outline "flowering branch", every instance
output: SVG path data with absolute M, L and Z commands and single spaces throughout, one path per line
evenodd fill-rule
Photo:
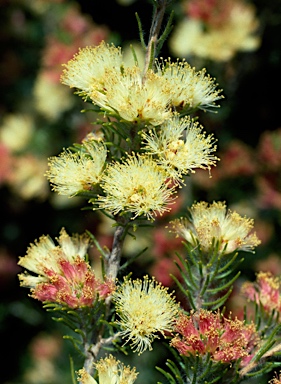
M 159 36 L 168 0 L 153 0 L 154 12 L 146 51 L 144 69 L 140 68 L 135 53 L 133 65 L 126 65 L 120 48 L 103 42 L 97 46 L 81 49 L 65 66 L 61 81 L 75 90 L 85 101 L 93 103 L 95 110 L 103 114 L 104 119 L 95 121 L 102 127 L 97 134 L 87 135 L 82 142 L 49 159 L 49 168 L 46 174 L 55 191 L 70 198 L 78 195 L 88 198 L 93 210 L 100 210 L 116 221 L 111 252 L 105 252 L 92 234 L 70 237 L 63 228 L 56 246 L 49 237 L 44 236 L 29 248 L 26 256 L 18 263 L 32 273 L 19 274 L 21 285 L 31 288 L 32 297 L 45 302 L 45 307 L 62 314 L 59 319 L 76 334 L 68 337 L 84 357 L 84 367 L 79 373 L 80 384 L 98 384 L 91 375 L 95 370 L 99 377 L 99 383 L 133 383 L 137 375 L 134 369 L 126 368 L 112 356 L 98 360 L 102 348 L 110 344 L 117 349 L 115 341 L 122 339 L 138 354 L 151 349 L 154 340 L 161 337 L 169 339 L 176 361 L 168 364 L 176 378 L 166 372 L 166 377 L 174 384 L 228 381 L 235 384 L 266 358 L 280 351 L 280 344 L 274 346 L 274 337 L 279 328 L 262 333 L 257 324 L 224 317 L 220 310 L 231 293 L 240 272 L 230 276 L 240 262 L 237 256 L 239 250 L 252 252 L 260 242 L 253 230 L 253 221 L 227 209 L 225 202 L 198 202 L 191 207 L 189 217 L 172 221 L 172 231 L 184 239 L 187 257 L 179 256 L 179 268 L 182 280 L 174 278 L 189 305 L 186 313 L 166 287 L 149 276 L 134 280 L 128 274 L 122 283 L 118 281 L 124 241 L 130 227 L 136 228 L 143 220 L 153 221 L 155 217 L 169 211 L 181 186 L 185 183 L 184 178 L 199 168 L 209 171 L 219 160 L 214 154 L 216 147 L 213 135 L 207 135 L 190 114 L 198 109 L 207 110 L 217 106 L 216 101 L 222 98 L 220 90 L 205 69 L 197 71 L 184 60 L 156 59 L 158 51 L 171 28 L 171 16 L 163 33 Z M 101 281 L 96 277 L 86 253 L 91 238 L 103 257 L 103 275 Z M 259 347 L 262 335 L 266 341 Z

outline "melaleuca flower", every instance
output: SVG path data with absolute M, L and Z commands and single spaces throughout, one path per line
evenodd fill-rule
M 86 234 L 69 236 L 63 228 L 57 241 L 59 245 L 55 245 L 52 239 L 48 236 L 43 236 L 36 242 L 30 245 L 25 256 L 20 258 L 19 264 L 34 274 L 25 273 L 19 274 L 20 284 L 22 286 L 31 288 L 32 297 L 41 301 L 46 301 L 58 303 L 73 308 L 92 305 L 98 297 L 105 299 L 114 290 L 114 285 L 112 281 L 100 282 L 96 277 L 88 262 L 86 260 L 86 254 L 89 244 L 89 238 Z
M 177 181 L 183 176 L 197 168 L 208 169 L 219 159 L 212 154 L 216 149 L 212 135 L 206 135 L 198 124 L 193 122 L 190 118 L 182 118 L 174 117 L 163 124 L 157 133 L 155 129 L 143 135 L 146 144 L 145 149 L 152 155 L 156 155 L 160 164 L 164 167 L 171 178 Z
M 229 363 L 235 360 L 241 359 L 241 365 L 245 365 L 252 357 L 251 353 L 259 341 L 254 323 L 247 324 L 237 319 L 233 320 L 223 317 L 218 313 L 213 313 L 210 311 L 200 309 L 198 312 L 192 312 L 189 316 L 181 314 L 175 325 L 174 330 L 177 334 L 171 341 L 171 345 L 178 350 L 180 354 L 187 356 L 191 354 L 196 355 L 201 355 L 210 354 L 212 360 L 219 362 Z
M 211 77 L 206 74 L 205 70 L 197 72 L 185 62 L 172 63 L 170 59 L 165 62 L 155 62 L 156 70 L 149 69 L 145 72 L 137 65 L 128 65 L 124 63 L 120 49 L 102 42 L 99 46 L 92 48 L 88 47 L 80 50 L 78 54 L 66 65 L 61 79 L 62 83 L 76 88 L 78 93 L 111 114 L 121 119 L 132 122 L 142 122 L 156 126 L 161 124 L 168 118 L 172 117 L 175 110 L 200 108 L 204 109 L 215 106 L 215 101 L 221 98 L 220 91 L 216 90 L 216 85 Z
M 61 82 L 72 88 L 76 88 L 79 94 L 85 97 L 90 97 L 92 91 L 97 89 L 102 90 L 104 87 L 104 81 L 108 70 L 116 69 L 116 73 L 120 72 L 123 64 L 122 61 L 122 57 L 121 48 L 118 48 L 113 45 L 106 44 L 103 40 L 100 45 L 92 47 L 86 47 L 79 50 L 72 60 L 65 64 L 65 68 L 61 77 Z
M 99 384 L 133 384 L 135 381 L 138 375 L 135 368 L 131 368 L 128 366 L 126 366 L 121 362 L 111 355 L 100 360 L 94 364 L 98 374 L 98 380 Z M 79 381 L 83 384 L 97 384 L 96 380 L 95 380 L 88 374 L 84 368 L 78 371 L 79 377 Z
M 138 279 L 133 281 L 127 278 L 113 294 L 113 300 L 116 306 L 116 310 L 121 320 L 116 322 L 121 326 L 121 333 L 122 337 L 127 338 L 127 342 L 130 342 L 132 349 L 140 354 L 147 349 L 152 350 L 151 342 L 156 338 L 159 338 L 158 333 L 164 334 L 171 331 L 177 315 L 179 308 L 172 295 L 168 293 L 167 289 L 153 279 L 149 279 L 146 275 L 143 280 Z
M 171 106 L 178 111 L 186 110 L 195 108 L 199 108 L 205 110 L 216 106 L 215 102 L 222 98 L 221 90 L 216 90 L 217 85 L 214 80 L 207 74 L 205 69 L 197 72 L 187 62 L 183 61 L 172 62 L 169 58 L 168 60 L 156 62 L 157 73 L 162 75 L 167 81 L 170 87 Z
M 101 175 L 104 167 L 107 154 L 107 150 L 103 143 L 92 140 L 83 143 L 80 152 L 72 152 L 69 150 L 64 150 L 60 155 L 49 158 L 49 168 L 46 175 L 52 186 L 54 191 L 61 195 L 66 195 L 71 197 L 80 192 L 90 190 L 100 182 Z
M 202 251 L 207 252 L 211 249 L 214 239 L 219 245 L 218 252 L 227 254 L 237 250 L 249 251 L 253 251 L 254 247 L 260 244 L 260 240 L 257 238 L 256 233 L 252 233 L 254 223 L 253 219 L 240 216 L 238 213 L 227 210 L 225 202 L 214 202 L 210 205 L 206 202 L 200 202 L 192 205 L 190 212 L 190 219 L 186 218 L 177 219 L 171 222 L 172 227 L 172 231 L 183 237 L 186 241 L 195 246 L 199 244 Z
M 153 215 L 160 214 L 170 209 L 166 206 L 172 201 L 172 195 L 174 191 L 166 182 L 168 176 L 164 169 L 149 157 L 131 155 L 121 163 L 116 162 L 109 165 L 105 171 L 101 181 L 101 186 L 104 192 L 105 196 L 99 196 L 97 202 L 98 208 L 107 210 L 114 214 L 121 212 L 131 212 L 135 217 L 144 215 L 149 219 L 153 219 Z
M 281 309 L 280 281 L 280 278 L 274 276 L 269 272 L 259 272 L 257 275 L 256 281 L 253 283 L 248 282 L 244 283 L 241 289 L 242 294 L 251 301 L 252 301 L 263 307 L 265 311 L 270 313 L 274 310 L 280 313 Z
M 146 76 L 146 80 L 143 82 L 142 70 L 136 65 L 130 67 L 123 64 L 121 49 L 102 42 L 99 46 L 82 48 L 76 56 L 64 66 L 66 67 L 61 78 L 62 83 L 77 88 L 80 95 L 91 99 L 93 103 L 110 112 L 128 121 L 135 121 L 142 120 L 147 121 L 152 124 L 161 124 L 166 118 L 171 116 L 172 112 L 168 107 L 170 98 L 165 79 L 149 70 Z
M 137 66 L 123 68 L 125 70 L 116 75 L 114 71 L 106 73 L 105 85 L 106 92 L 104 93 L 97 89 L 92 92 L 91 97 L 94 103 L 107 110 L 113 113 L 117 111 L 120 117 L 125 120 L 132 122 L 143 121 L 155 125 L 159 125 L 173 114 L 169 106 L 170 102 L 170 87 L 167 86 L 167 82 L 163 77 L 158 75 L 151 70 L 146 73 L 145 80 L 143 78 L 142 70 Z

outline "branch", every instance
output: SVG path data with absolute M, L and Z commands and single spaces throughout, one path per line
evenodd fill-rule
M 119 270 L 120 264 L 121 255 L 122 247 L 124 242 L 126 227 L 122 225 L 118 225 L 116 229 L 114 235 L 113 241 L 112 250 L 107 259 L 106 260 L 106 276 L 114 281 L 115 281 L 116 278 Z
M 143 81 L 144 81 L 147 71 L 151 66 L 152 62 L 153 61 L 156 48 L 158 41 L 158 37 L 167 5 L 167 0 L 159 0 L 154 12 L 152 23 L 149 36 L 149 40 L 146 53 L 144 69 L 143 74 Z

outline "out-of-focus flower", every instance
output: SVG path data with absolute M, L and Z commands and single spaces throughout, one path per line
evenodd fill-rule
M 5 144 L 1 143 L 0 144 L 0 185 L 8 180 L 12 167 L 12 155 L 10 151 Z
M 123 283 L 113 294 L 113 299 L 116 306 L 116 310 L 121 320 L 116 322 L 121 326 L 121 333 L 122 337 L 127 338 L 127 342 L 130 342 L 134 351 L 140 354 L 147 349 L 152 350 L 151 342 L 156 338 L 159 338 L 158 333 L 164 334 L 171 331 L 179 310 L 178 304 L 166 288 L 156 281 L 145 276 L 143 280 L 138 279 L 136 280 L 125 279 Z
M 47 162 L 45 158 L 41 158 L 37 156 L 30 154 L 22 156 L 14 157 L 13 160 L 11 173 L 9 175 L 8 179 L 8 183 L 12 191 L 24 199 L 39 198 L 37 199 L 44 200 L 48 196 L 49 192 L 49 186 L 44 174 L 46 170 L 47 166 Z
M 153 230 L 151 234 L 152 236 L 151 243 L 152 241 L 152 247 L 151 251 L 153 255 L 156 259 L 159 259 L 163 257 L 166 257 L 172 254 L 174 255 L 174 252 L 178 249 L 182 249 L 182 241 L 180 238 L 176 238 L 168 232 L 166 226 L 165 227 L 161 226 L 158 224 Z
M 206 178 L 204 172 L 199 169 L 196 172 L 193 176 L 194 183 L 204 189 L 208 189 L 212 188 L 217 185 L 220 181 L 231 178 L 242 177 L 249 177 L 254 176 L 257 171 L 259 170 L 259 166 L 256 153 L 248 146 L 244 143 L 238 140 L 231 140 L 227 146 L 220 152 L 218 154 L 220 161 L 216 167 L 212 167 L 212 178 Z
M 160 259 L 155 261 L 153 265 L 150 269 L 150 273 L 162 284 L 167 287 L 171 287 L 174 281 L 171 275 L 175 276 L 179 279 L 180 279 L 179 272 L 177 267 L 173 259 L 168 257 L 163 257 Z
M 171 61 L 156 62 L 156 68 L 155 72 L 149 69 L 144 75 L 142 70 L 138 65 L 129 66 L 124 64 L 121 50 L 113 45 L 109 45 L 102 42 L 99 46 L 80 49 L 73 59 L 68 62 L 61 78 L 62 83 L 77 89 L 77 93 L 86 99 L 90 98 L 92 102 L 110 113 L 128 121 L 144 121 L 156 126 L 160 124 L 174 114 L 173 109 L 200 108 L 205 109 L 214 106 L 215 101 L 221 98 L 220 91 L 216 90 L 216 85 L 211 77 L 206 75 L 205 70 L 197 72 L 185 62 L 170 63 Z
M 184 10 L 187 15 L 194 19 L 201 20 L 208 25 L 218 26 L 224 23 L 229 14 L 231 10 L 231 2 L 228 0 L 188 0 L 183 3 Z
M 268 257 L 261 259 L 257 260 L 255 264 L 255 270 L 257 271 L 261 271 L 265 272 L 266 271 L 271 273 L 271 274 L 276 276 L 281 275 L 281 270 L 280 255 L 273 253 L 268 255 Z
M 229 60 L 239 51 L 252 51 L 257 49 L 260 44 L 260 39 L 256 33 L 259 23 L 255 15 L 255 10 L 254 6 L 242 0 L 218 0 L 214 1 L 206 0 L 192 0 L 187 3 L 187 15 L 177 26 L 170 40 L 170 49 L 176 56 L 185 57 L 189 55 L 193 55 L 217 61 L 225 61 Z
M 18 264 L 38 276 L 28 274 L 27 272 L 19 274 L 21 286 L 27 287 L 31 288 L 32 297 L 41 301 L 46 301 L 55 302 L 73 308 L 92 305 L 98 297 L 105 299 L 114 290 L 114 283 L 111 281 L 100 282 L 95 276 L 94 272 L 86 260 L 86 254 L 89 244 L 89 238 L 86 234 L 69 236 L 63 228 L 57 241 L 59 245 L 57 247 L 49 236 L 43 236 L 28 248 L 26 256 L 21 257 Z
M 148 219 L 152 219 L 157 213 L 161 214 L 169 209 L 168 205 L 172 200 L 172 196 L 174 189 L 169 187 L 169 185 L 166 181 L 168 176 L 164 169 L 149 157 L 131 155 L 122 163 L 114 163 L 108 166 L 101 180 L 101 186 L 104 191 L 105 195 L 98 197 L 98 208 L 107 210 L 115 214 L 121 212 L 130 212 L 134 214 L 134 217 L 145 215 Z
M 260 138 L 259 143 L 257 150 L 257 156 L 261 166 L 264 170 L 269 171 L 267 170 L 274 171 L 280 171 L 281 167 L 281 128 L 274 131 L 266 131 L 262 133 Z
M 60 372 L 56 366 L 55 361 L 62 352 L 62 346 L 61 339 L 56 335 L 39 333 L 31 342 L 30 346 L 32 362 L 31 366 L 27 368 L 27 369 L 24 375 L 24 380 L 30 384 L 48 384 L 53 382 L 60 377 Z
M 214 202 L 210 205 L 206 202 L 200 202 L 192 205 L 190 212 L 190 219 L 186 218 L 177 219 L 171 222 L 172 227 L 172 231 L 183 237 L 186 241 L 196 247 L 198 243 L 202 251 L 207 252 L 211 249 L 214 240 L 218 242 L 219 246 L 218 251 L 223 254 L 227 254 L 237 250 L 252 251 L 260 242 L 255 233 L 252 232 L 254 222 L 253 219 L 242 217 L 236 212 L 227 211 L 225 202 Z
M 280 284 L 280 278 L 272 275 L 270 272 L 258 272 L 255 283 L 248 282 L 244 283 L 241 289 L 242 294 L 251 301 L 252 301 L 263 307 L 266 311 L 270 313 L 274 310 L 280 313 L 281 307 Z
M 222 152 L 220 158 L 220 163 L 216 170 L 219 175 L 218 177 L 220 178 L 248 176 L 254 175 L 257 170 L 256 153 L 253 153 L 250 147 L 249 147 L 244 143 L 237 140 L 232 140 L 226 148 Z
M 73 96 L 70 94 L 68 89 L 63 87 L 58 83 L 51 82 L 47 76 L 42 71 L 38 76 L 35 83 L 34 88 L 34 96 L 35 106 L 38 112 L 48 119 L 52 121 L 56 121 L 60 116 L 64 112 L 72 106 L 74 102 Z
M 7 285 L 12 281 L 19 271 L 19 267 L 16 260 L 13 256 L 13 255 L 7 252 L 7 250 L 0 248 L 0 290 L 8 288 L 5 286 Z
M 28 144 L 34 132 L 34 124 L 33 120 L 31 116 L 26 114 L 10 114 L 5 117 L 2 124 L 0 128 L 0 140 L 10 151 L 14 152 L 18 152 L 24 150 Z
M 111 355 L 109 355 L 95 363 L 95 367 L 98 373 L 99 384 L 133 384 L 135 381 L 138 375 L 135 368 L 131 368 L 130 366 L 126 366 L 121 362 Z M 82 384 L 97 384 L 97 382 L 87 373 L 85 369 L 78 370 L 79 379 Z
M 171 341 L 171 345 L 178 350 L 180 354 L 184 355 L 195 354 L 201 355 L 210 354 L 212 360 L 219 362 L 230 363 L 241 358 L 241 365 L 243 366 L 254 356 L 250 355 L 257 344 L 259 340 L 256 331 L 254 323 L 247 324 L 237 319 L 233 320 L 228 318 L 222 317 L 219 312 L 215 313 L 202 309 L 197 312 L 192 312 L 189 316 L 182 314 L 177 321 L 174 330 L 177 334 Z
M 257 205 L 262 209 L 276 209 L 281 210 L 281 192 L 279 184 L 280 175 L 276 174 L 275 175 L 268 173 L 264 173 L 266 174 L 262 174 L 255 179 L 258 191 L 257 198 Z
M 100 182 L 102 173 L 104 168 L 107 154 L 107 150 L 105 146 L 102 142 L 94 140 L 83 141 L 83 146 L 80 152 L 72 152 L 69 150 L 65 150 L 58 156 L 51 157 L 48 164 L 49 168 L 46 175 L 53 187 L 53 190 L 59 194 L 71 197 L 80 192 L 91 190 L 94 186 Z
M 158 157 L 158 162 L 164 167 L 171 178 L 177 182 L 179 182 L 182 176 L 190 172 L 194 173 L 196 168 L 208 169 L 215 164 L 218 158 L 212 154 L 216 149 L 212 135 L 206 136 L 202 129 L 198 124 L 193 122 L 190 118 L 181 118 L 175 117 L 165 122 L 161 127 L 159 133 L 154 130 L 150 131 L 143 136 L 146 144 L 146 149 L 149 153 Z

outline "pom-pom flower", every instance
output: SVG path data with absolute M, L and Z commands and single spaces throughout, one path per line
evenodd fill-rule
M 173 114 L 169 107 L 170 97 L 170 88 L 164 78 L 158 75 L 151 70 L 148 70 L 144 81 L 142 75 L 142 70 L 137 66 L 124 68 L 124 72 L 117 74 L 113 71 L 108 71 L 106 80 L 104 80 L 105 84 L 106 92 L 104 93 L 99 90 L 92 91 L 91 98 L 93 103 L 115 114 L 117 112 L 122 119 L 132 122 L 144 121 L 153 125 L 159 125 Z
M 99 384 L 133 384 L 136 379 L 138 374 L 135 369 L 125 365 L 121 362 L 111 355 L 100 360 L 94 364 L 96 369 L 98 373 Z M 78 371 L 79 377 L 79 381 L 83 384 L 97 384 L 96 380 L 86 372 L 84 368 Z
M 207 74 L 205 69 L 196 72 L 195 68 L 190 66 L 186 61 L 171 62 L 171 59 L 156 61 L 156 73 L 166 79 L 170 89 L 170 105 L 179 112 L 186 110 L 199 108 L 203 110 L 210 109 L 216 106 L 215 102 L 223 97 L 221 94 L 221 90 L 217 90 L 215 80 L 211 76 Z
M 254 247 L 260 244 L 260 240 L 257 238 L 256 233 L 252 233 L 254 223 L 253 219 L 240 216 L 238 213 L 227 210 L 225 202 L 214 202 L 210 205 L 206 202 L 200 202 L 192 205 L 190 212 L 190 219 L 185 218 L 177 219 L 171 222 L 172 230 L 182 237 L 188 242 L 194 246 L 200 245 L 201 251 L 208 252 L 211 248 L 214 240 L 218 243 L 219 247 L 218 249 L 219 253 L 228 254 L 237 250 L 249 251 L 253 251 Z
M 101 182 L 101 186 L 104 192 L 104 196 L 99 196 L 97 202 L 98 208 L 107 210 L 114 214 L 121 212 L 129 212 L 133 214 L 134 218 L 138 216 L 144 215 L 149 219 L 153 219 L 153 215 L 160 214 L 170 209 L 166 206 L 172 201 L 173 188 L 168 185 L 167 180 L 168 176 L 162 167 L 158 166 L 156 162 L 149 157 L 132 155 L 121 163 L 116 162 L 109 165 L 104 174 Z
M 149 279 L 146 275 L 143 280 L 138 279 L 133 281 L 126 278 L 122 285 L 114 292 L 113 297 L 116 306 L 116 310 L 121 320 L 117 322 L 121 327 L 121 333 L 122 337 L 127 338 L 127 342 L 131 343 L 132 349 L 140 354 L 147 349 L 152 350 L 151 342 L 156 338 L 159 338 L 158 333 L 164 334 L 171 331 L 179 310 L 178 305 L 172 295 L 168 293 L 167 289 L 153 279 Z
M 258 338 L 254 323 L 246 324 L 238 319 L 232 320 L 221 316 L 219 312 L 215 313 L 202 309 L 197 312 L 193 312 L 188 316 L 182 313 L 176 323 L 174 330 L 178 333 L 171 341 L 171 345 L 178 350 L 180 354 L 188 356 L 190 354 L 197 354 L 201 355 L 210 354 L 213 361 L 229 363 L 235 360 L 242 359 L 240 364 L 245 365 L 252 358 L 251 353 L 258 342 Z
M 106 44 L 103 40 L 98 46 L 82 48 L 67 64 L 64 64 L 65 68 L 61 77 L 61 82 L 72 88 L 76 88 L 80 95 L 87 97 L 91 94 L 94 89 L 102 89 L 104 84 L 103 83 L 106 77 L 107 71 L 115 68 L 117 73 L 121 71 L 122 63 L 122 56 L 121 49 L 116 47 L 113 45 Z
M 112 281 L 101 282 L 96 278 L 94 273 L 86 259 L 86 252 L 89 245 L 89 237 L 86 235 L 75 235 L 70 237 L 63 228 L 57 241 L 58 241 L 58 247 L 49 236 L 43 236 L 36 242 L 29 247 L 26 256 L 20 258 L 19 265 L 39 276 L 37 276 L 26 273 L 19 274 L 21 286 L 27 287 L 31 288 L 32 297 L 41 301 L 46 301 L 53 302 L 74 308 L 92 305 L 98 297 L 105 299 L 114 289 L 114 285 Z
M 212 135 L 206 135 L 198 124 L 193 122 L 190 118 L 181 118 L 175 117 L 164 123 L 158 133 L 154 130 L 144 134 L 144 138 L 146 146 L 146 150 L 152 155 L 156 155 L 160 164 L 165 168 L 170 177 L 176 181 L 180 179 L 182 175 L 185 175 L 197 168 L 208 169 L 215 164 L 218 158 L 212 154 L 216 149 Z
M 49 168 L 46 175 L 52 186 L 54 191 L 61 195 L 73 196 L 80 192 L 92 190 L 91 189 L 99 183 L 104 167 L 107 154 L 106 147 L 100 142 L 92 140 L 84 143 L 80 152 L 72 152 L 69 150 L 64 150 L 60 155 L 49 158 Z

